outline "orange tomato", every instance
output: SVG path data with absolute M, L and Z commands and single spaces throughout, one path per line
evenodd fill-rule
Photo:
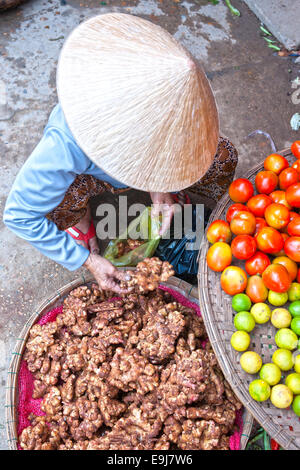
M 265 286 L 269 289 L 275 292 L 282 293 L 287 292 L 290 287 L 292 281 L 288 271 L 283 265 L 279 264 L 272 264 L 266 268 L 262 275 L 262 279 Z
M 231 199 L 235 202 L 239 203 L 243 203 L 247 202 L 254 192 L 254 189 L 252 184 L 248 179 L 242 178 L 238 178 L 231 183 L 229 187 L 229 195 Z
M 218 220 L 213 221 L 208 228 L 207 233 L 207 239 L 210 243 L 223 242 L 230 242 L 231 238 L 231 233 L 229 224 L 225 221 L 217 219 Z
M 290 236 L 300 236 L 300 217 L 298 213 L 296 218 L 295 216 L 289 223 L 287 227 L 287 231 Z
M 268 297 L 268 290 L 264 284 L 262 278 L 258 275 L 254 275 L 250 277 L 249 277 L 245 293 L 248 295 L 253 303 L 264 302 Z
M 271 264 L 269 257 L 264 253 L 257 251 L 252 257 L 247 260 L 245 264 L 245 268 L 248 274 L 251 276 L 258 274 L 262 274 L 267 267 Z
M 232 260 L 232 252 L 230 247 L 227 243 L 221 242 L 217 242 L 212 245 L 208 250 L 206 258 L 209 268 L 215 271 L 219 272 L 223 271 L 226 267 L 230 265 Z
M 250 235 L 254 234 L 256 227 L 256 221 L 254 215 L 251 213 L 246 211 L 242 211 L 237 213 L 233 218 L 230 224 L 230 228 L 232 232 L 236 235 Z
M 271 227 L 263 227 L 258 233 L 255 237 L 257 242 L 258 250 L 268 254 L 274 254 L 279 252 L 283 248 L 284 244 L 283 238 L 281 234 L 275 229 Z
M 270 171 L 272 171 L 278 175 L 284 169 L 289 167 L 289 164 L 286 158 L 278 154 L 275 153 L 270 155 L 265 159 L 264 164 L 264 169 Z
M 291 150 L 295 157 L 298 159 L 300 158 L 300 140 L 297 140 L 296 142 L 295 140 L 291 146 Z
M 285 205 L 290 211 L 292 208 L 287 201 L 285 191 L 279 190 L 275 190 L 277 191 L 274 191 L 269 195 L 275 204 L 276 203 L 282 204 Z
M 236 204 L 232 204 L 228 209 L 226 215 L 226 219 L 229 224 L 235 215 L 237 215 L 238 212 L 243 211 L 251 211 L 245 205 L 238 203 L 234 203 Z
M 286 256 L 279 256 L 281 257 L 277 257 L 273 260 L 273 264 L 279 264 L 285 267 L 287 270 L 290 276 L 292 281 L 296 279 L 297 275 L 298 267 L 295 261 Z
M 247 203 L 247 206 L 252 213 L 257 217 L 263 217 L 266 209 L 273 202 L 271 198 L 268 195 L 264 194 L 259 194 L 250 198 Z
M 296 169 L 292 168 L 287 168 L 282 171 L 279 176 L 279 183 L 280 189 L 285 190 L 290 186 L 295 183 L 299 182 L 299 175 Z
M 282 229 L 288 225 L 290 218 L 290 216 L 288 208 L 282 204 L 272 203 L 266 208 L 265 215 L 265 219 L 267 223 L 269 226 L 279 230 Z
M 234 295 L 240 293 L 244 291 L 247 285 L 247 277 L 246 273 L 242 268 L 235 266 L 231 266 L 226 267 L 221 276 L 221 280 L 220 278 L 222 288 L 226 293 L 230 295 Z
M 285 241 L 284 246 L 284 250 L 287 256 L 296 262 L 300 262 L 300 237 L 295 236 L 291 237 L 290 237 Z
M 261 171 L 257 173 L 255 180 L 255 185 L 258 192 L 262 194 L 269 194 L 275 190 L 277 186 L 278 182 L 278 176 L 272 171 Z
M 286 191 L 286 199 L 289 204 L 293 207 L 299 208 L 300 206 L 300 183 L 296 183 L 289 186 Z
M 300 163 L 299 159 L 297 160 L 292 164 L 292 168 L 294 168 L 299 174 L 300 172 Z

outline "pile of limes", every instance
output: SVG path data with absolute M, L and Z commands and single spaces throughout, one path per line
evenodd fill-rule
M 235 312 L 234 325 L 236 329 L 231 338 L 231 344 L 234 349 L 241 352 L 240 363 L 243 370 L 250 374 L 259 374 L 259 378 L 252 381 L 249 386 L 249 393 L 254 400 L 260 402 L 270 399 L 274 406 L 278 408 L 286 408 L 292 405 L 295 415 L 300 416 L 300 354 L 296 355 L 295 350 L 299 349 L 300 323 L 300 283 L 293 283 L 287 295 L 291 302 L 288 308 L 281 307 L 287 302 L 279 299 L 280 293 L 268 299 L 271 304 L 277 307 L 273 311 L 268 304 L 261 302 L 253 304 L 248 295 L 243 293 L 237 294 L 232 298 L 232 306 Z M 254 329 L 256 324 L 263 324 L 270 321 L 277 330 L 274 340 L 278 348 L 272 355 L 272 362 L 264 364 L 260 355 L 254 351 L 248 351 L 251 340 L 249 333 Z M 291 371 L 287 376 L 284 383 L 280 383 L 286 371 Z

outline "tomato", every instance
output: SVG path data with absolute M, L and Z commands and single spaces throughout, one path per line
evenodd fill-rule
M 296 169 L 292 168 L 287 168 L 281 172 L 279 176 L 279 183 L 280 189 L 285 190 L 290 186 L 295 183 L 299 182 L 299 175 Z
M 207 233 L 207 239 L 210 243 L 223 242 L 230 242 L 232 234 L 231 233 L 229 224 L 225 221 L 217 219 L 218 220 L 213 221 L 208 228 Z
M 230 266 L 225 269 L 221 275 L 221 280 L 220 278 L 222 288 L 226 293 L 230 295 L 234 295 L 240 293 L 244 291 L 247 285 L 247 277 L 246 273 L 242 268 L 234 266 Z
M 277 191 L 274 191 L 269 195 L 275 204 L 276 203 L 277 203 L 285 205 L 289 210 L 292 209 L 286 199 L 286 195 L 285 191 L 279 190 L 275 190 Z
M 229 195 L 230 197 L 234 202 L 243 203 L 247 202 L 249 199 L 254 193 L 254 189 L 252 183 L 247 179 L 243 178 L 239 178 L 235 180 L 234 180 L 229 187 Z
M 230 228 L 232 232 L 236 235 L 241 235 L 245 234 L 250 235 L 254 234 L 256 226 L 256 221 L 254 215 L 249 212 L 245 211 L 242 211 L 237 213 L 233 218 L 230 224 Z
M 300 216 L 297 212 L 291 211 L 290 212 L 290 222 L 296 218 L 300 217 Z
M 290 220 L 290 216 L 289 211 L 287 207 L 281 204 L 272 203 L 272 204 L 267 207 L 265 213 L 265 219 L 267 223 L 269 226 L 279 230 L 287 226 Z
M 295 169 L 299 174 L 300 172 L 300 161 L 299 159 L 297 160 L 293 163 L 291 167 Z
M 300 237 L 295 236 L 291 237 L 290 237 L 285 241 L 284 248 L 286 255 L 294 261 L 296 262 L 300 262 Z
M 297 213 L 298 216 L 293 218 L 289 223 L 287 227 L 288 234 L 291 236 L 299 236 L 300 238 L 300 217 Z
M 268 225 L 264 218 L 256 217 L 256 227 L 254 235 L 256 235 L 263 227 L 267 227 Z
M 294 184 L 288 187 L 286 191 L 286 198 L 288 203 L 293 207 L 299 208 L 300 206 L 300 183 L 296 183 L 298 184 Z
M 293 143 L 291 146 L 291 150 L 294 156 L 298 159 L 300 158 L 300 140 L 298 140 L 294 142 Z
M 300 268 L 298 269 L 297 278 L 296 279 L 299 284 L 300 282 Z
M 245 268 L 247 272 L 250 276 L 252 276 L 256 274 L 262 274 L 267 267 L 271 264 L 269 257 L 264 253 L 257 251 L 252 257 L 247 260 L 245 264 Z
M 234 256 L 238 259 L 245 260 L 250 258 L 256 252 L 257 244 L 255 239 L 249 235 L 238 235 L 238 236 L 234 238 L 231 244 L 231 248 L 233 256 Z
M 284 250 L 284 245 L 283 245 L 282 249 L 278 252 L 274 253 L 271 254 L 276 257 L 285 256 L 286 254 Z M 289 237 L 289 235 L 288 234 L 283 232 L 283 234 L 281 231 L 281 235 L 284 243 L 286 243 L 285 242 Z
M 265 159 L 264 164 L 264 169 L 270 171 L 272 171 L 278 175 L 284 169 L 289 167 L 289 163 L 286 158 L 278 154 L 275 153 L 270 155 Z
M 258 233 L 255 237 L 257 242 L 258 249 L 263 252 L 270 254 L 274 254 L 278 252 L 283 248 L 284 244 L 283 238 L 281 234 L 275 229 L 271 227 L 263 227 Z
M 244 205 L 239 203 L 234 203 L 236 204 L 232 204 L 228 209 L 226 215 L 226 219 L 229 224 L 234 216 L 237 215 L 238 212 L 242 211 L 246 211 L 250 212 L 250 211 L 247 206 Z
M 278 182 L 278 177 L 274 172 L 270 171 L 261 171 L 257 173 L 255 180 L 255 184 L 256 188 L 259 193 L 268 194 L 269 194 L 275 190 L 277 186 Z
M 273 202 L 271 198 L 268 195 L 264 194 L 259 194 L 250 198 L 247 203 L 247 206 L 252 213 L 257 217 L 263 217 L 266 209 Z
M 263 282 L 267 288 L 275 292 L 282 293 L 287 292 L 290 287 L 291 283 L 291 278 L 288 271 L 283 265 L 279 264 L 272 264 L 265 269 L 264 273 L 263 271 L 262 278 Z
M 212 245 L 208 250 L 206 259 L 207 261 L 207 266 L 214 271 L 220 272 L 224 270 L 228 266 L 231 264 L 232 258 L 232 254 L 230 246 L 226 243 L 222 242 L 217 242 Z
M 296 262 L 292 260 L 286 256 L 279 256 L 281 257 L 277 257 L 273 260 L 273 264 L 279 264 L 284 266 L 287 270 L 290 276 L 292 281 L 296 279 L 297 275 L 298 268 Z
M 245 293 L 248 295 L 253 303 L 264 302 L 268 297 L 268 290 L 264 284 L 262 278 L 258 275 L 254 275 L 249 278 L 248 281 Z

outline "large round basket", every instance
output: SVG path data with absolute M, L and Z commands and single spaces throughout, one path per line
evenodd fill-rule
M 12 357 L 8 372 L 6 399 L 6 424 L 8 444 L 9 448 L 13 450 L 17 450 L 17 443 L 18 439 L 17 432 L 17 428 L 18 384 L 18 374 L 23 354 L 30 329 L 35 322 L 47 312 L 60 305 L 71 290 L 83 284 L 88 284 L 94 279 L 89 275 L 77 279 L 61 288 L 52 296 L 43 302 L 35 312 L 31 316 L 25 325 L 20 335 L 17 339 L 17 343 L 15 349 L 12 353 Z M 199 305 L 197 288 L 175 277 L 171 277 L 168 282 L 163 284 L 170 287 L 186 297 L 189 300 Z M 245 449 L 248 439 L 250 435 L 253 423 L 253 417 L 245 408 L 243 416 L 243 429 L 241 439 L 241 449 Z
M 254 417 L 269 434 L 275 440 L 284 448 L 293 450 L 300 449 L 300 419 L 294 414 L 292 409 L 279 409 L 274 407 L 269 400 L 259 404 L 251 398 L 248 391 L 249 384 L 256 376 L 245 373 L 241 368 L 239 361 L 241 353 L 234 351 L 230 344 L 230 338 L 235 329 L 233 323 L 233 310 L 231 304 L 231 297 L 222 290 L 220 284 L 220 274 L 208 269 L 206 261 L 206 254 L 209 247 L 209 243 L 204 235 L 200 249 L 198 279 L 199 298 L 201 311 L 210 341 L 225 376 L 237 396 Z M 277 329 L 270 322 L 257 326 L 251 333 L 251 340 L 250 349 L 259 353 L 262 357 L 264 363 L 271 362 L 272 355 L 277 348 L 274 338 Z M 225 215 L 228 208 L 232 203 L 227 193 L 220 201 L 211 215 L 208 225 L 214 220 L 219 219 L 225 220 Z M 263 170 L 263 164 L 258 164 L 245 177 L 253 182 L 258 171 Z M 289 149 L 278 152 L 287 158 L 291 164 L 294 159 Z M 235 262 L 233 263 L 242 267 L 242 263 Z

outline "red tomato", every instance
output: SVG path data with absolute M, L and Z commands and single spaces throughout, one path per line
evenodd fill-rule
M 247 206 L 244 205 L 239 203 L 234 203 L 236 204 L 232 204 L 228 209 L 226 215 L 226 219 L 229 224 L 235 215 L 237 215 L 238 212 L 243 211 L 250 211 Z
M 295 236 L 291 237 L 290 237 L 285 241 L 284 248 L 286 255 L 294 261 L 296 262 L 300 262 L 300 237 Z
M 282 249 L 278 252 L 274 253 L 271 254 L 276 257 L 285 256 L 286 254 L 284 250 L 284 245 L 283 245 Z M 287 233 L 281 232 L 281 235 L 284 243 L 286 243 L 285 242 L 289 237 L 289 235 Z
M 267 299 L 268 295 L 268 290 L 264 284 L 262 278 L 258 275 L 254 275 L 249 278 L 248 281 L 245 293 L 248 295 L 253 303 L 263 302 Z
M 266 209 L 273 202 L 271 198 L 268 195 L 264 194 L 259 194 L 250 198 L 247 203 L 247 206 L 252 213 L 257 217 L 263 217 Z
M 298 269 L 297 278 L 296 279 L 299 284 L 300 282 L 300 268 Z
M 238 259 L 245 260 L 250 258 L 256 252 L 257 244 L 254 238 L 249 235 L 237 235 L 233 240 L 231 244 L 231 248 L 233 256 L 234 256 Z
M 247 283 L 247 277 L 246 273 L 242 268 L 235 266 L 228 266 L 223 272 L 220 279 L 222 288 L 227 294 L 232 295 L 243 292 L 245 290 Z
M 295 169 L 299 174 L 300 172 L 300 163 L 299 159 L 297 160 L 293 163 L 291 167 Z
M 296 218 L 300 217 L 300 216 L 297 212 L 291 211 L 290 212 L 290 222 Z
M 298 184 L 294 184 L 288 187 L 286 191 L 286 198 L 288 203 L 293 207 L 299 208 L 300 206 L 300 183 L 296 183 Z
M 292 168 L 286 168 L 280 173 L 279 178 L 279 183 L 280 189 L 285 190 L 290 186 L 295 183 L 299 182 L 299 175 L 296 169 Z
M 300 158 L 300 140 L 298 140 L 294 142 L 293 143 L 291 146 L 291 150 L 295 157 L 298 159 Z
M 254 215 L 249 212 L 245 211 L 242 211 L 237 213 L 233 218 L 230 224 L 230 228 L 232 232 L 236 235 L 244 235 L 242 234 L 250 235 L 254 234 L 256 226 L 256 221 Z
M 286 195 L 285 191 L 279 190 L 275 190 L 277 191 L 274 191 L 269 195 L 273 201 L 275 203 L 282 204 L 286 206 L 290 211 L 291 207 L 288 203 L 286 199 Z
M 284 266 L 287 270 L 290 276 L 292 281 L 296 278 L 298 269 L 296 262 L 290 259 L 289 257 L 285 256 L 279 256 L 281 257 L 277 257 L 273 260 L 273 264 L 280 264 Z
M 274 254 L 278 252 L 283 248 L 284 244 L 283 238 L 281 234 L 275 229 L 271 227 L 263 227 L 255 237 L 257 242 L 258 249 L 263 252 L 270 254 Z
M 287 292 L 290 287 L 291 283 L 291 278 L 287 270 L 283 265 L 279 264 L 272 264 L 266 268 L 262 275 L 262 279 L 265 286 L 269 289 L 275 292 L 282 293 Z
M 218 220 L 213 221 L 208 228 L 207 233 L 207 239 L 210 243 L 223 242 L 230 242 L 231 238 L 231 233 L 229 224 L 225 221 L 217 219 Z
M 229 195 L 230 197 L 234 202 L 243 203 L 247 202 L 249 199 L 254 193 L 254 189 L 252 183 L 247 179 L 243 178 L 239 178 L 239 179 L 234 180 L 231 184 L 229 188 Z
M 271 264 L 269 257 L 264 253 L 257 251 L 252 257 L 247 260 L 245 264 L 245 268 L 247 272 L 250 276 L 252 276 L 256 274 L 262 274 L 267 267 Z
M 256 217 L 256 227 L 255 231 L 254 236 L 264 227 L 267 227 L 268 225 L 264 218 Z
M 270 155 L 265 159 L 264 164 L 264 169 L 268 171 L 272 171 L 278 175 L 284 169 L 289 167 L 289 164 L 286 158 L 280 155 L 275 153 Z
M 232 254 L 230 246 L 226 243 L 221 242 L 217 242 L 212 245 L 208 250 L 206 259 L 208 264 L 209 268 L 215 271 L 219 272 L 223 271 L 226 267 L 230 265 L 232 260 Z
M 268 194 L 269 194 L 275 190 L 277 186 L 278 182 L 278 177 L 274 172 L 270 171 L 261 171 L 257 173 L 255 180 L 255 184 L 256 188 L 259 193 Z
M 272 204 L 267 207 L 265 213 L 265 219 L 266 221 L 269 226 L 279 230 L 282 229 L 287 226 L 290 220 L 290 216 L 289 211 L 287 207 L 281 204 L 272 203 Z
M 293 218 L 292 221 L 290 221 L 287 227 L 288 234 L 291 236 L 299 236 L 300 238 L 300 217 L 298 214 L 298 217 Z

